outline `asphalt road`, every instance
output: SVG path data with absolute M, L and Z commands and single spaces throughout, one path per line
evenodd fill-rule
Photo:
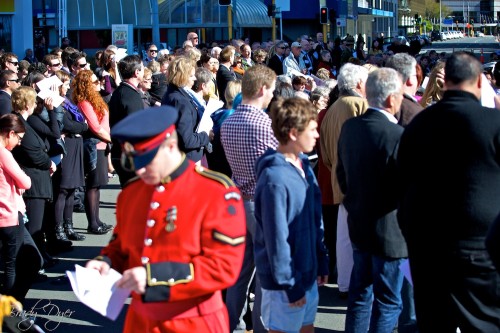
M 74 221 L 77 231 L 84 233 L 88 238 L 82 242 L 74 242 L 74 250 L 60 255 L 60 263 L 46 271 L 50 279 L 42 283 L 35 283 L 28 294 L 24 309 L 29 317 L 33 318 L 37 324 L 46 332 L 69 333 L 96 333 L 109 332 L 113 333 L 122 331 L 127 304 L 116 321 L 112 321 L 95 312 L 78 301 L 72 290 L 69 282 L 65 276 L 65 270 L 74 270 L 74 264 L 85 265 L 86 261 L 96 256 L 102 247 L 106 245 L 111 235 L 95 235 L 85 234 L 87 225 L 85 214 L 79 213 L 74 213 Z M 336 285 L 328 285 L 320 289 L 320 302 L 315 324 L 317 333 L 328 333 L 343 332 L 346 308 L 346 301 L 339 298 Z M 117 196 L 120 190 L 117 178 L 114 178 L 107 187 L 101 190 L 100 216 L 103 221 L 109 224 L 115 224 L 115 205 Z

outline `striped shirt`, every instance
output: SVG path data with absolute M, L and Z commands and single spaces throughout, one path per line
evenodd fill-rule
M 264 111 L 250 105 L 242 105 L 240 104 L 232 115 L 222 124 L 221 131 L 221 140 L 227 160 L 231 168 L 233 181 L 244 196 L 253 198 L 255 190 L 256 184 L 255 164 L 258 158 L 269 148 L 276 149 L 279 144 L 273 133 L 271 126 L 271 119 Z

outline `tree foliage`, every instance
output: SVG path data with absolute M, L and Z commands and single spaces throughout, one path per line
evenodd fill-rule
M 439 20 L 440 8 L 440 0 L 437 1 L 433 0 L 426 0 L 424 1 L 425 5 L 425 13 L 424 17 L 427 19 L 435 19 Z M 452 11 L 447 7 L 445 5 L 441 4 L 441 17 L 444 18 L 449 15 L 450 15 Z

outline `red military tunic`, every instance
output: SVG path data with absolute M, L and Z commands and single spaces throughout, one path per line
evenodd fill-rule
M 108 261 L 113 268 L 120 272 L 139 266 L 147 267 L 147 285 L 145 295 L 133 293 L 125 324 L 124 332 L 215 332 L 228 332 L 229 328 L 227 312 L 219 291 L 232 285 L 238 277 L 242 263 L 246 230 L 243 204 L 239 192 L 230 179 L 223 175 L 197 166 L 185 159 L 179 168 L 162 185 L 150 186 L 139 180 L 127 185 L 117 199 L 117 225 L 110 243 L 102 252 L 102 260 Z

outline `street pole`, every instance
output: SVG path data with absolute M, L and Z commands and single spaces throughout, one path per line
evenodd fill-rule
M 273 15 L 272 18 L 272 41 L 274 42 L 276 39 L 276 23 L 275 14 L 274 12 L 276 7 L 276 3 L 275 0 L 272 0 Z
M 231 40 L 232 38 L 233 27 L 232 24 L 232 7 L 230 4 L 228 7 L 227 5 L 227 9 L 228 25 L 228 39 Z
M 442 28 L 442 0 L 440 0 L 439 3 L 439 11 L 440 9 L 439 18 L 439 31 L 441 34 Z
M 150 0 L 151 7 L 152 27 L 152 42 L 159 47 L 160 47 L 160 42 L 159 21 L 159 14 L 158 1 L 156 0 Z

